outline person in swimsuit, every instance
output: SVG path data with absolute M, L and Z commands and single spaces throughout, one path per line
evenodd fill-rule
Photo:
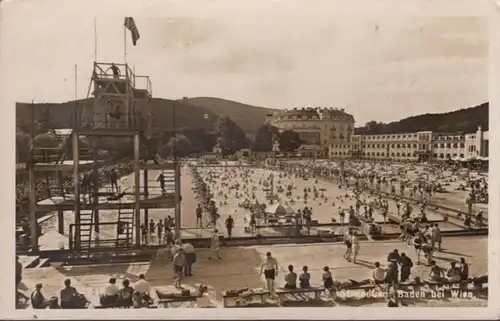
M 415 264 L 419 265 L 420 263 L 420 255 L 423 242 L 422 237 L 420 233 L 417 233 L 417 234 L 413 240 L 413 244 L 417 255 L 417 263 Z
M 289 289 L 295 289 L 298 287 L 296 286 L 297 280 L 297 273 L 296 273 L 292 270 L 294 269 L 293 265 L 289 265 L 288 268 L 289 272 L 285 276 L 285 283 L 286 281 L 284 288 Z
M 267 252 L 266 257 L 264 261 L 261 266 L 260 275 L 264 274 L 266 280 L 266 284 L 269 292 L 271 296 L 275 297 L 274 285 L 274 281 L 278 274 L 278 265 L 277 261 L 273 256 L 272 258 L 271 252 Z
M 60 302 L 61 308 L 66 309 L 71 309 L 76 308 L 75 305 L 75 297 L 79 294 L 77 290 L 72 286 L 71 287 L 71 283 L 70 279 L 66 279 L 64 282 L 64 287 L 60 292 Z
M 186 265 L 186 259 L 183 248 L 179 248 L 175 254 L 172 259 L 173 267 L 174 272 L 176 276 L 175 286 L 177 289 L 181 289 L 182 287 L 181 285 L 182 283 L 184 268 Z
M 441 267 L 439 267 L 436 263 L 436 261 L 432 260 L 431 263 L 431 269 L 429 275 L 430 280 L 434 281 L 438 281 L 438 282 L 442 280 L 444 276 L 444 273 Z
M 358 236 L 356 231 L 353 231 L 351 238 L 351 240 L 353 248 L 353 263 L 356 263 L 356 259 L 358 255 L 360 249 L 359 236 Z
M 460 273 L 460 269 L 456 266 L 456 262 L 450 262 L 450 267 L 447 271 L 446 276 L 450 282 L 457 282 L 461 280 Z
M 350 258 L 352 251 L 352 245 L 351 232 L 348 232 L 344 237 L 344 243 L 346 247 L 346 251 L 345 252 L 344 257 L 346 260 L 350 260 Z
M 302 270 L 303 270 L 303 273 L 300 274 L 299 279 L 300 288 L 305 289 L 311 288 L 310 287 L 310 274 L 308 271 L 308 267 L 306 266 L 304 266 Z
M 336 294 L 336 290 L 332 288 L 334 283 L 333 280 L 333 278 L 328 266 L 324 266 L 322 275 L 323 285 L 326 291 L 327 289 L 330 296 L 330 297 L 334 299 Z

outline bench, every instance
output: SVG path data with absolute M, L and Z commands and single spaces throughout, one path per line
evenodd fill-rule
M 191 302 L 196 302 L 198 298 L 198 296 L 190 294 L 188 295 L 182 295 L 182 293 L 167 293 L 163 292 L 159 289 L 154 289 L 152 292 L 154 301 L 158 303 L 156 304 L 161 308 L 167 308 L 173 303 Z
M 223 306 L 224 308 L 228 307 L 228 299 L 236 299 L 240 298 L 245 299 L 252 299 L 255 297 L 259 297 L 262 304 L 265 304 L 265 296 L 269 296 L 270 292 L 266 290 L 267 291 L 255 291 L 255 292 L 250 289 L 244 291 L 232 292 L 234 291 L 222 291 L 221 294 Z
M 321 293 L 325 291 L 324 287 L 311 287 L 309 288 L 299 288 L 295 289 L 279 288 L 276 289 L 275 292 L 278 297 L 278 300 L 281 305 L 284 301 L 284 297 L 288 294 L 294 295 L 297 294 L 304 294 L 313 293 L 314 295 L 314 300 L 320 300 L 320 293 Z
M 159 299 L 158 304 L 158 306 L 164 308 L 168 308 L 169 304 L 176 303 L 188 302 L 192 303 L 196 303 L 199 297 L 197 296 L 192 295 L 188 296 L 183 296 L 177 295 L 167 298 L 163 298 Z

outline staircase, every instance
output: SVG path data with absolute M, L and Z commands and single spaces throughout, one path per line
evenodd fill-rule
M 91 247 L 92 241 L 92 234 L 94 226 L 93 223 L 93 211 L 89 210 L 80 210 L 80 223 L 83 225 L 80 225 L 80 246 L 81 252 L 88 252 Z
M 131 248 L 133 244 L 134 224 L 135 218 L 134 220 L 135 215 L 134 210 L 127 209 L 127 210 L 120 209 L 118 212 L 118 223 L 117 230 L 116 247 L 122 249 Z

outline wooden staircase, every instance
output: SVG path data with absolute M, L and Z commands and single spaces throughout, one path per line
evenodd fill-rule
M 131 248 L 133 245 L 133 240 L 135 215 L 134 210 L 126 210 L 120 209 L 118 212 L 118 219 L 116 243 L 116 247 L 122 249 Z
M 94 213 L 90 210 L 80 210 L 80 223 L 82 224 L 80 227 L 80 248 L 82 252 L 87 252 L 91 248 L 92 240 L 92 235 L 94 226 L 93 223 Z

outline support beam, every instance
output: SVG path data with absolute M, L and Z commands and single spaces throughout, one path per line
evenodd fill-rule
M 143 193 L 145 198 L 148 198 L 149 195 L 148 190 L 148 171 L 146 168 L 143 173 L 143 189 L 144 187 Z M 144 221 L 146 225 L 148 221 L 149 223 L 149 211 L 146 207 L 144 210 Z
M 94 162 L 93 171 L 93 179 L 92 183 L 93 195 L 93 202 L 96 206 L 93 211 L 93 215 L 94 231 L 99 234 L 99 208 L 97 207 L 99 203 L 99 177 L 98 168 L 97 151 L 95 148 L 94 141 L 92 141 L 93 149 L 93 158 Z
M 180 165 L 177 161 L 176 163 L 175 174 L 175 198 L 176 196 L 175 204 L 176 202 L 175 211 L 175 234 L 176 238 L 180 238 L 181 218 L 181 181 L 180 183 L 181 176 L 180 169 Z
M 29 173 L 28 171 L 29 177 L 29 209 L 30 213 L 29 218 L 30 216 L 30 235 L 31 247 L 32 251 L 38 251 L 38 245 L 37 224 L 38 224 L 37 220 L 36 211 L 37 207 L 36 200 L 36 179 L 35 174 L 34 167 L 31 161 L 28 167 Z M 31 136 L 30 141 L 30 146 L 33 146 L 33 139 Z
M 140 199 L 141 195 L 140 190 L 140 142 L 139 134 L 137 132 L 134 136 L 134 174 L 135 196 L 135 245 L 139 247 L 141 243 L 140 228 L 141 223 L 140 216 Z
M 62 210 L 58 210 L 58 233 L 62 235 L 64 235 L 64 212 Z
M 130 202 L 100 203 L 98 205 L 88 204 L 79 204 L 79 210 L 90 210 L 92 211 L 96 208 L 100 210 L 111 210 L 126 209 L 131 210 L 135 209 L 138 205 L 142 209 L 146 208 L 151 209 L 170 209 L 175 208 L 175 194 L 174 193 L 166 195 L 168 196 L 161 199 L 156 199 L 142 200 L 139 205 L 134 202 Z M 36 210 L 43 212 L 49 212 L 61 210 L 66 211 L 73 211 L 76 202 L 72 200 L 71 201 L 67 201 L 62 203 L 56 204 L 45 204 L 47 205 L 39 204 L 36 205 Z
M 79 136 L 76 132 L 72 135 L 73 159 L 74 160 L 73 165 L 74 192 L 75 201 L 74 199 L 75 229 L 74 238 L 75 236 L 74 244 L 74 248 L 79 251 L 81 243 L 81 231 L 80 226 L 81 222 L 80 217 L 80 202 L 81 198 L 80 193 L 80 186 L 79 163 Z

